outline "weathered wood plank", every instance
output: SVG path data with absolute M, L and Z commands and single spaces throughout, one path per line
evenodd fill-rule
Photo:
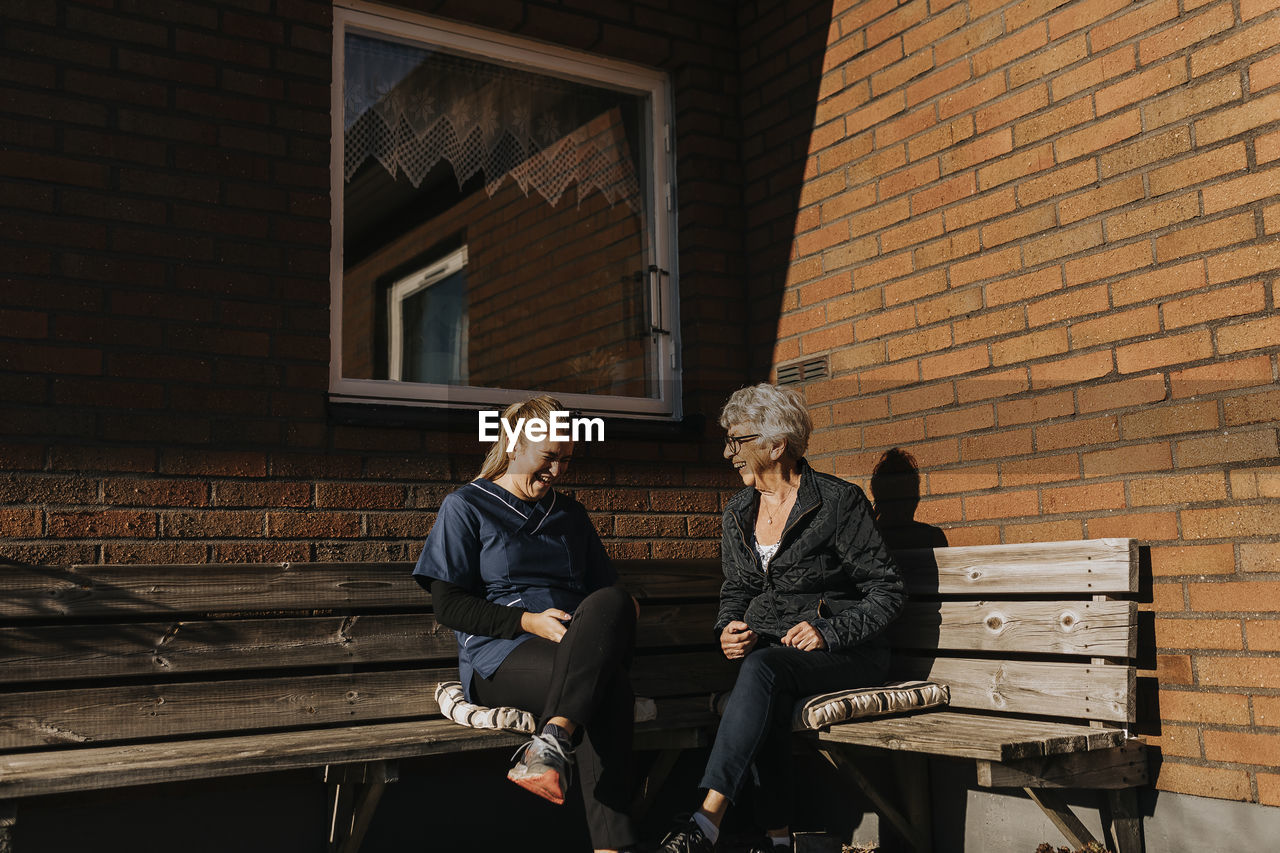
M 0 628 L 0 682 L 27 682 L 129 676 L 173 676 L 240 670 L 264 670 L 352 664 L 440 660 L 443 666 L 456 659 L 456 642 L 453 632 L 436 624 L 430 614 L 374 615 L 364 616 L 160 622 Z
M 1136 669 L 1131 666 L 960 658 L 934 658 L 899 655 L 893 659 L 892 670 L 895 677 L 936 681 L 948 685 L 951 691 L 950 706 L 954 708 L 1121 722 L 1135 719 Z
M 1137 654 L 1137 604 L 1129 601 L 951 601 L 947 602 L 910 602 L 888 632 L 894 648 L 916 649 L 976 650 L 1028 654 L 1065 654 L 1097 657 L 1132 658 Z
M 413 721 L 119 746 L 96 746 L 5 755 L 0 755 L 0 797 L 17 797 L 250 774 L 367 761 L 385 761 L 486 748 L 509 748 L 523 742 L 526 736 L 471 729 L 437 718 Z M 709 712 L 686 702 L 659 703 L 659 720 L 636 725 L 636 749 L 685 748 L 703 746 L 713 718 Z
M 1124 745 L 1114 749 L 1021 759 L 1002 764 L 983 760 L 977 763 L 977 782 L 982 787 L 1119 789 L 1144 785 L 1149 781 L 1146 752 L 1142 744 L 1136 741 L 1130 741 Z
M 159 684 L 10 693 L 0 708 L 0 749 L 11 750 L 48 745 L 194 736 L 233 731 L 356 723 L 437 715 L 434 693 L 440 681 L 457 680 L 457 667 Z M 656 698 L 700 694 L 731 685 L 735 669 L 722 655 L 710 653 L 636 656 L 632 668 L 632 683 L 637 694 Z
M 1097 840 L 1090 831 L 1074 813 L 1060 792 L 1050 789 L 1024 788 L 1027 794 L 1044 812 L 1074 848 L 1082 848 Z
M 1129 539 L 1096 539 L 1079 541 L 955 547 L 896 551 L 894 557 L 902 568 L 909 591 L 914 594 L 966 595 L 973 596 L 1019 593 L 1033 595 L 1073 593 L 1088 594 L 1137 592 L 1138 554 L 1136 541 Z
M 963 758 L 973 758 L 999 762 L 1022 758 L 1117 747 L 1124 743 L 1126 733 L 1120 729 L 1093 728 L 1079 725 L 970 714 L 948 711 L 931 711 L 913 715 L 868 719 L 837 725 L 816 734 L 820 741 Z
M 0 618 L 25 619 L 77 616 L 259 612 L 268 608 L 283 611 L 329 610 L 358 606 L 360 610 L 427 607 L 429 599 L 400 564 L 367 563 L 283 564 L 133 565 L 77 565 L 68 569 L 11 567 L 0 570 Z
M 431 614 L 374 614 L 357 616 L 199 621 L 175 620 L 164 622 L 26 626 L 0 629 L 0 683 L 36 682 L 91 678 L 98 679 L 127 676 L 162 677 L 247 670 L 269 670 L 352 664 L 438 661 L 439 665 L 450 665 L 456 658 L 457 647 L 454 632 L 437 624 Z M 710 645 L 710 628 L 716 616 L 715 604 L 652 604 L 642 607 L 636 646 L 641 649 L 678 645 Z

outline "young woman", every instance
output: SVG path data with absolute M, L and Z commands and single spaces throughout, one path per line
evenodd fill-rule
M 592 844 L 598 852 L 624 850 L 637 842 L 628 814 L 634 698 L 627 670 L 635 634 L 636 602 L 620 587 L 596 532 L 583 506 L 553 487 L 567 471 L 573 451 L 572 441 L 532 441 L 522 436 L 510 452 L 502 436 L 490 449 L 478 478 L 445 497 L 414 571 L 415 578 L 432 593 L 437 621 L 454 630 L 458 640 L 460 677 L 468 699 L 481 705 L 518 707 L 538 715 L 543 727 L 522 748 L 507 778 L 554 803 L 563 803 L 573 767 L 577 765 Z M 555 398 L 540 396 L 508 407 L 501 418 L 513 427 L 521 418 L 550 420 L 552 412 L 564 409 Z

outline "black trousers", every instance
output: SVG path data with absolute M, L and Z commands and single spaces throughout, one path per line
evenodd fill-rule
M 471 692 L 478 704 L 517 707 L 539 714 L 539 726 L 555 715 L 566 717 L 577 725 L 581 740 L 574 754 L 591 838 L 594 848 L 621 848 L 635 844 L 638 840 L 628 813 L 632 793 L 631 762 L 634 701 L 628 670 L 635 633 L 635 611 L 632 599 L 622 588 L 612 587 L 593 592 L 580 604 L 559 644 L 535 635 L 512 651 L 490 678 L 473 677 Z

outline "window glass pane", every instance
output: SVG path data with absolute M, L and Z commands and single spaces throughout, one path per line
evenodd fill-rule
M 648 174 L 649 97 L 449 53 L 441 48 L 348 30 L 345 37 L 343 129 L 344 139 L 342 330 L 342 376 L 352 378 L 650 398 L 659 396 L 656 338 L 650 327 L 652 291 L 651 178 Z M 466 265 L 422 286 L 407 284 L 461 251 Z

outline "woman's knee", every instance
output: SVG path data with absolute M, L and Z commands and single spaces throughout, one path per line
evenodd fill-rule
M 587 596 L 578 609 L 599 614 L 614 621 L 634 622 L 636 618 L 636 611 L 634 599 L 623 588 L 616 586 L 609 586 L 596 591 Z

